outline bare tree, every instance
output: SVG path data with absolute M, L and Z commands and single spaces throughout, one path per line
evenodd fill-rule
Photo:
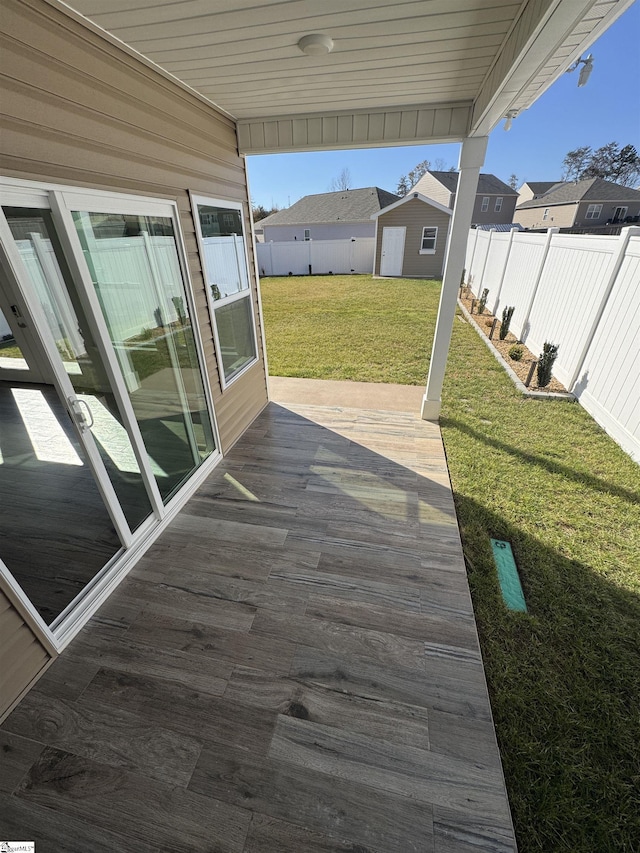
M 329 185 L 329 191 L 334 192 L 348 190 L 351 188 L 351 178 L 349 169 L 345 167 L 341 171 L 338 176 L 334 177 Z
M 514 190 L 518 189 L 519 180 L 518 176 L 514 173 L 512 173 L 510 177 L 508 182 L 510 187 Z

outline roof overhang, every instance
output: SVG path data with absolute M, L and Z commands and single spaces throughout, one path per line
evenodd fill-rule
M 247 154 L 453 142 L 472 136 L 486 136 L 509 111 L 524 111 L 630 6 L 634 0 L 491 0 L 348 0 L 324 0 L 321 5 L 302 0 L 264 0 L 249 7 L 240 0 L 135 0 L 68 0 L 46 0 L 91 27 L 237 121 L 239 153 Z M 326 33 L 334 40 L 334 51 L 322 56 L 305 56 L 297 42 L 309 33 Z
M 434 200 L 416 192 L 412 192 L 404 197 L 371 215 L 370 219 L 376 219 L 381 215 L 389 212 L 408 202 L 417 200 L 421 202 L 425 203 L 446 214 L 452 215 L 453 211 L 450 209 Z

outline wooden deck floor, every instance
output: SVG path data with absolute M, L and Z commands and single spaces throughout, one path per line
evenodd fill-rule
M 271 404 L 88 626 L 0 728 L 4 769 L 0 776 L 0 837 L 36 840 L 38 852 L 231 851 L 235 853 L 468 853 L 513 851 L 515 846 L 439 429 L 408 413 Z

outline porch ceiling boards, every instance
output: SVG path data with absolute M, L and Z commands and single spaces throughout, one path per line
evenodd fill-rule
M 462 853 L 480 850 L 515 851 L 515 846 L 439 427 L 403 412 L 271 403 L 92 621 L 0 728 L 5 766 L 0 779 L 0 806 L 6 836 L 23 838 L 25 825 L 40 848 L 94 853 L 139 850 L 275 852 Z
M 634 0 L 361 0 L 157 0 L 69 0 L 69 5 L 47 0 L 68 11 L 70 7 L 237 119 L 240 151 L 244 153 L 458 141 L 469 135 L 486 135 L 510 109 L 525 110 Z M 296 45 L 302 36 L 314 33 L 328 34 L 334 41 L 334 50 L 326 56 L 306 56 Z

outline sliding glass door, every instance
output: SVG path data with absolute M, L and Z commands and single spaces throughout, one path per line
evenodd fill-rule
M 54 190 L 25 193 L 24 204 L 18 188 L 3 205 L 0 226 L 3 247 L 2 266 L 7 273 L 5 308 L 13 301 L 23 306 L 25 338 L 48 366 L 49 382 L 37 387 L 0 382 L 0 397 L 19 409 L 15 417 L 19 427 L 39 423 L 41 443 L 67 445 L 67 463 L 77 466 L 72 476 L 57 463 L 38 467 L 38 473 L 24 489 L 24 512 L 15 518 L 10 547 L 0 546 L 0 555 L 44 620 L 55 625 L 133 547 L 163 520 L 167 505 L 204 460 L 216 452 L 210 400 L 202 372 L 174 206 L 168 203 L 81 191 Z M 31 549 L 19 527 L 33 531 L 34 489 L 47 489 L 56 502 L 42 508 L 42 541 Z M 18 482 L 3 465 L 0 445 L 0 483 Z M 73 577 L 60 595 L 55 579 L 61 575 Z M 56 543 L 47 554 L 46 537 Z M 36 440 L 27 430 L 31 450 Z M 7 356 L 20 359 L 21 350 Z

